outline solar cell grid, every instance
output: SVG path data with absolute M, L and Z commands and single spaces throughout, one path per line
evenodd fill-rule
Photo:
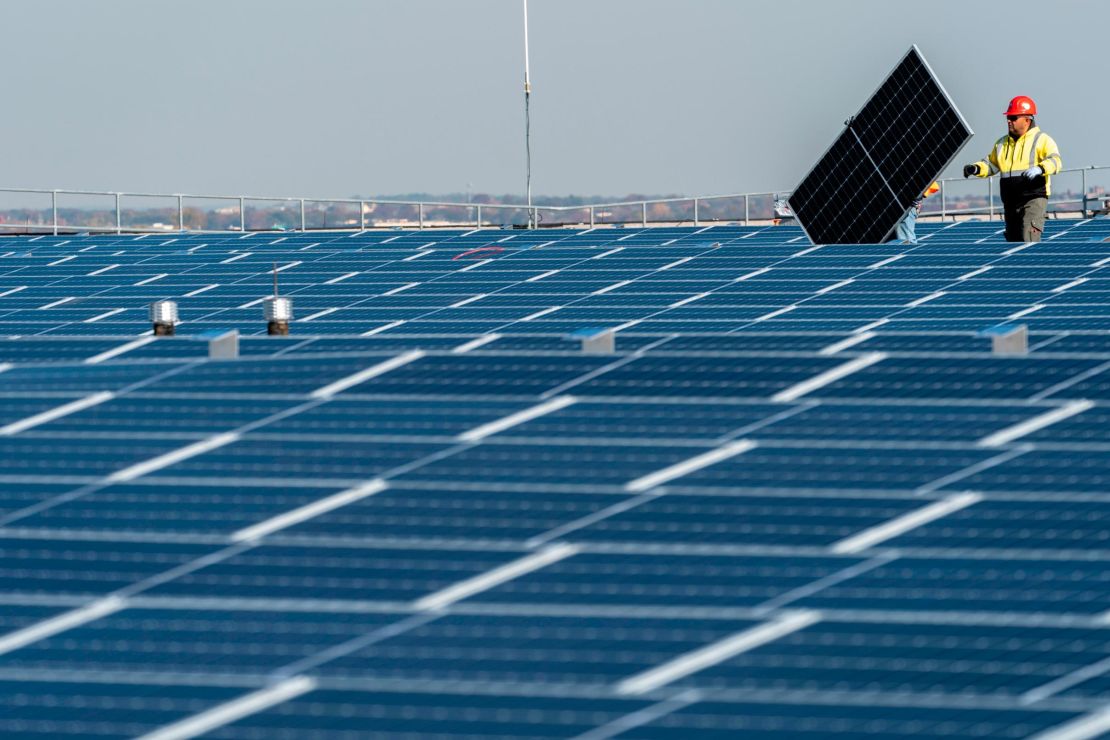
M 522 541 L 543 535 L 563 525 L 595 514 L 624 500 L 622 494 L 577 492 L 557 493 L 540 491 L 469 489 L 463 495 L 451 488 L 399 488 L 405 481 L 395 481 L 389 490 L 304 522 L 290 529 L 288 537 L 313 536 L 352 542 L 385 538 L 427 541 L 476 539 L 482 541 Z
M 797 187 L 789 199 L 790 207 L 814 244 L 860 243 L 883 243 L 911 205 L 961 149 L 972 133 L 915 46 L 908 52 Z
M 302 699 L 283 704 L 212 733 L 214 739 L 241 740 L 262 735 L 288 737 L 334 734 L 340 737 L 361 732 L 371 723 L 383 733 L 398 736 L 439 736 L 453 740 L 479 736 L 495 737 L 548 738 L 573 737 L 587 733 L 596 727 L 651 705 L 648 701 L 579 697 L 558 699 L 540 696 L 470 696 L 463 694 L 433 694 L 320 690 Z
M 1019 628 L 941 625 L 854 625 L 826 621 L 739 656 L 687 680 L 687 685 L 703 687 L 797 690 L 867 690 L 879 687 L 892 692 L 960 692 L 1017 697 L 1105 656 L 1110 648 L 1104 629 Z
M 836 738 L 914 738 L 918 740 L 967 736 L 1026 737 L 1077 716 L 1065 711 L 1037 713 L 1020 710 L 1000 712 L 996 709 L 964 708 L 939 712 L 933 709 L 882 706 L 870 707 L 848 705 L 752 703 L 739 706 L 709 702 L 697 703 L 677 710 L 623 735 L 638 740 L 676 740 L 696 734 L 715 734 L 722 736 L 741 733 L 752 740 L 783 740 L 808 734 Z
M 540 622 L 530 617 L 499 617 L 460 615 L 435 620 L 412 630 L 397 639 L 348 655 L 324 668 L 329 675 L 425 680 L 465 680 L 594 684 L 600 686 L 650 667 L 755 623 L 746 621 L 620 619 L 600 617 L 548 617 Z
M 210 709 L 234 698 L 240 691 L 232 687 L 186 686 L 146 686 L 129 683 L 108 684 L 56 679 L 40 682 L 13 679 L 0 683 L 0 704 L 4 709 L 4 717 L 0 721 L 0 728 L 9 737 L 87 737 L 99 735 L 134 736 L 153 731 L 165 725 Z
M 575 532 L 573 538 L 577 541 L 590 542 L 685 543 L 693 546 L 713 544 L 728 545 L 741 542 L 747 545 L 790 546 L 827 546 L 921 506 L 920 500 L 898 499 L 815 499 L 780 497 L 678 495 L 662 496 Z
M 475 597 L 480 602 L 505 604 L 541 604 L 571 606 L 617 606 L 632 611 L 637 607 L 680 609 L 702 607 L 756 607 L 794 589 L 821 579 L 859 561 L 853 559 L 720 556 L 583 553 L 531 574 L 521 577 Z
M 109 670 L 154 673 L 223 673 L 262 674 L 388 624 L 394 618 L 387 614 L 344 614 L 303 612 L 285 615 L 275 612 L 167 610 L 135 609 L 115 613 L 68 632 L 65 636 L 46 639 L 4 658 L 0 665 L 9 670 L 45 671 L 50 670 Z
M 179 534 L 229 535 L 237 530 L 308 504 L 343 490 L 335 486 L 287 488 L 278 485 L 241 488 L 230 485 L 163 485 L 146 482 L 110 485 L 19 519 L 18 526 L 23 529 L 152 533 Z M 40 502 L 46 496 L 40 496 L 26 504 Z
M 1104 564 L 1081 561 L 1053 560 L 923 559 L 903 558 L 872 570 L 849 582 L 832 586 L 802 601 L 807 606 L 826 608 L 881 608 L 899 610 L 948 610 L 1012 612 L 1043 608 L 1061 613 L 1082 614 L 1099 614 L 1110 606 L 1106 593 L 1098 584 L 1107 578 Z
M 930 548 L 959 548 L 970 547 L 1007 549 L 1015 546 L 1028 550 L 1069 550 L 1091 552 L 1106 551 L 1110 546 L 1107 540 L 1107 520 L 1110 504 L 1097 501 L 1058 501 L 1048 504 L 1045 500 L 1011 501 L 983 501 L 932 524 L 928 524 L 905 534 L 891 543 L 895 546 Z
M 508 552 L 406 548 L 399 549 L 328 547 L 324 549 L 274 545 L 264 545 L 188 574 L 155 588 L 152 593 L 156 595 L 235 598 L 246 597 L 267 598 L 278 594 L 281 598 L 325 601 L 333 599 L 402 602 L 426 596 L 467 577 L 478 575 L 512 560 L 518 553 Z

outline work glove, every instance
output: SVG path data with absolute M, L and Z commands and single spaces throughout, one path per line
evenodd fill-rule
M 963 171 L 963 177 L 968 178 L 974 176 L 978 174 L 978 164 L 970 164 L 964 166 Z
M 1023 174 L 1024 178 L 1028 180 L 1032 180 L 1044 174 L 1043 168 L 1039 166 L 1033 166 L 1026 170 Z

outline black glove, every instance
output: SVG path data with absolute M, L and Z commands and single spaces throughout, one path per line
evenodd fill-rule
M 963 176 L 966 178 L 971 177 L 977 175 L 979 169 L 977 164 L 970 164 L 964 166 L 963 171 Z

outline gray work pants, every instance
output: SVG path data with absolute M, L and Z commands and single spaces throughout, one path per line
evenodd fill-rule
M 1004 203 L 1005 231 L 1005 237 L 1008 242 L 1039 242 L 1044 229 L 1047 204 L 1047 198 L 1035 198 L 1028 201 L 1012 205 Z

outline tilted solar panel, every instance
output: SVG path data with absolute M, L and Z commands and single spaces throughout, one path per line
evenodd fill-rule
M 879 243 L 885 241 L 912 204 L 954 158 L 973 133 L 916 46 L 912 47 L 817 163 L 795 189 L 788 203 L 808 236 L 816 244 L 853 243 Z

